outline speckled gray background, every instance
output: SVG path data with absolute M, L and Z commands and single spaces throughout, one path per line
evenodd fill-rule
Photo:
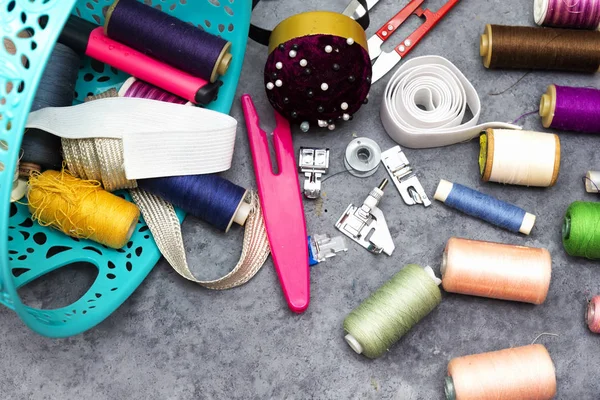
M 568 257 L 561 246 L 560 229 L 563 213 L 573 200 L 597 200 L 584 192 L 581 178 L 589 168 L 599 168 L 598 137 L 563 132 L 561 139 L 563 160 L 557 186 L 545 190 L 481 183 L 477 175 L 477 141 L 429 150 L 405 150 L 431 196 L 440 177 L 472 186 L 521 206 L 539 217 L 532 236 L 524 237 L 504 231 L 446 208 L 437 202 L 428 208 L 406 206 L 390 185 L 381 203 L 397 247 L 392 257 L 372 255 L 352 242 L 347 252 L 311 270 L 312 304 L 304 315 L 293 315 L 286 307 L 271 260 L 251 282 L 240 288 L 223 292 L 207 291 L 181 278 L 162 260 L 130 299 L 108 319 L 87 333 L 65 340 L 48 340 L 29 331 L 12 311 L 0 307 L 0 396 L 4 399 L 134 399 L 351 398 L 443 399 L 443 380 L 449 359 L 458 356 L 528 344 L 541 332 L 557 333 L 559 337 L 543 337 L 539 341 L 548 347 L 557 368 L 559 399 L 600 399 L 599 337 L 589 333 L 582 320 L 587 298 L 600 292 L 599 263 Z M 373 361 L 355 354 L 343 340 L 342 322 L 347 313 L 407 263 L 430 264 L 439 272 L 442 249 L 450 236 L 456 236 L 549 248 L 553 258 L 553 277 L 547 303 L 536 306 L 445 293 L 442 304 L 381 358 Z M 508 88 L 524 74 L 520 71 L 490 71 L 483 68 L 478 52 L 478 38 L 486 23 L 533 25 L 531 0 L 480 1 L 463 0 L 408 57 L 435 54 L 449 58 L 473 82 L 483 102 L 481 121 L 508 121 L 537 108 L 539 97 L 548 84 L 597 86 L 596 76 L 536 72 L 528 75 L 514 88 L 497 97 L 488 94 Z M 205 279 L 222 275 L 234 265 L 241 247 L 242 230 L 236 229 L 225 236 L 190 216 L 183 225 L 184 239 L 193 271 Z M 342 152 L 354 134 L 373 138 L 385 149 L 394 145 L 383 129 L 378 114 L 386 79 L 373 85 L 369 104 L 363 107 L 354 120 L 333 132 L 295 133 L 295 145 L 330 147 L 332 158 L 330 173 L 343 170 Z M 333 224 L 349 203 L 360 203 L 385 175 L 383 168 L 372 177 L 360 180 L 344 173 L 325 182 L 323 202 L 304 201 L 309 233 L 337 234 Z M 88 271 L 71 269 L 24 289 L 24 296 L 30 305 L 63 304 L 81 294 L 92 276 Z M 250 42 L 238 93 L 252 93 L 266 127 L 273 127 L 273 117 L 262 87 L 262 69 L 267 49 Z M 255 21 L 268 28 L 293 13 L 319 8 L 342 11 L 346 0 L 317 1 L 273 0 L 262 3 L 256 11 Z M 240 185 L 255 187 L 251 160 L 240 105 L 237 99 L 231 114 L 240 121 L 234 168 L 224 175 Z M 371 33 L 407 1 L 382 0 L 373 13 Z M 531 116 L 523 122 L 527 129 L 542 130 L 538 116 Z M 444 0 L 427 0 L 426 4 L 436 10 Z M 405 28 L 390 41 L 396 43 L 411 30 Z M 416 27 L 416 18 L 406 24 Z

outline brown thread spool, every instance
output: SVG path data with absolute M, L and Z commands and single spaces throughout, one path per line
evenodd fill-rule
M 546 348 L 540 344 L 526 346 L 479 354 L 465 356 L 452 359 L 448 365 L 448 375 L 445 382 L 446 400 L 550 400 L 555 396 L 557 383 L 554 365 Z
M 535 304 L 541 304 L 546 300 L 551 278 L 551 256 L 547 249 L 523 247 L 490 242 L 453 238 L 449 239 L 443 255 L 443 260 L 441 268 L 443 289 L 448 292 L 506 300 L 525 302 Z
M 553 70 L 594 73 L 600 69 L 600 31 L 585 31 L 547 28 L 517 27 L 487 24 L 480 41 L 480 53 L 485 67 L 493 69 L 499 68 Z

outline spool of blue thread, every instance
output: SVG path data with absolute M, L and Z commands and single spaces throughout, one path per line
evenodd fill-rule
M 462 212 L 513 232 L 520 232 L 526 235 L 529 235 L 535 223 L 536 216 L 529 213 L 517 206 L 507 203 L 485 194 L 465 186 L 441 179 L 434 197 L 437 200 L 445 203 L 445 204 Z
M 243 188 L 234 184 L 227 180 L 216 175 L 195 175 L 191 176 L 185 176 L 137 180 L 138 187 L 156 195 L 175 206 L 227 233 L 234 222 L 240 225 L 244 224 L 251 210 L 251 205 L 244 201 L 247 191 Z
M 130 47 L 179 69 L 214 83 L 220 75 L 224 75 L 228 68 L 232 58 L 230 53 L 231 43 L 217 36 L 206 32 L 181 20 L 135 0 L 115 0 L 106 13 L 104 31 L 107 36 Z

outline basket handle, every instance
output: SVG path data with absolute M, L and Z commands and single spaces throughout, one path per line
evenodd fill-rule
M 270 30 L 259 27 L 253 24 L 250 24 L 249 38 L 256 42 L 265 46 L 269 46 L 269 41 L 272 31 Z M 366 31 L 368 28 L 370 23 L 368 7 L 366 1 L 367 0 L 357 0 L 363 6 L 366 11 L 364 15 L 356 20 L 363 28 Z M 261 0 L 253 0 L 252 5 L 253 11 L 260 1 Z

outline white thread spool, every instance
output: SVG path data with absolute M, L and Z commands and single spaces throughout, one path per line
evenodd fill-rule
M 560 163 L 560 141 L 557 135 L 531 131 L 519 131 L 500 129 L 488 129 L 485 134 L 481 135 L 480 142 L 481 147 L 479 160 L 481 176 L 484 181 L 491 181 L 505 184 L 544 187 L 553 186 L 558 178 Z
M 10 202 L 15 202 L 20 200 L 26 195 L 28 185 L 26 180 L 19 177 L 19 170 L 21 157 L 17 161 L 13 182 L 11 195 Z M 3 146 L 0 141 L 0 147 L 5 148 Z
M 588 171 L 585 177 L 585 184 L 586 192 L 589 193 L 599 193 L 600 191 L 600 171 Z

